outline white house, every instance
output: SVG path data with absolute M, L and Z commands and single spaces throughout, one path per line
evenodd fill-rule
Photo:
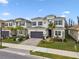
M 54 37 L 58 36 L 62 39 L 65 39 L 65 18 L 63 17 L 57 17 L 53 15 L 49 15 L 45 17 L 39 17 L 33 18 L 31 22 L 32 22 L 32 26 L 33 27 L 29 28 L 28 33 L 29 31 L 29 37 L 32 38 L 42 38 L 44 36 L 50 36 Z M 50 22 L 54 23 L 55 24 L 55 28 L 51 31 L 52 30 L 48 29 L 48 24 L 50 24 Z
M 47 35 L 47 30 L 46 30 L 48 26 L 48 20 L 43 19 L 45 18 L 39 17 L 35 17 L 37 18 L 33 18 L 31 22 L 33 23 L 31 25 L 33 26 L 30 28 L 28 28 L 29 37 L 32 38 L 42 38 L 44 36 L 42 35 Z
M 25 28 L 21 30 L 17 30 L 17 36 L 22 35 L 24 36 L 28 34 L 28 30 L 27 30 L 30 26 L 31 28 L 31 22 L 28 20 L 21 18 L 17 18 L 13 20 L 9 20 L 5 21 L 5 27 L 14 27 L 12 28 L 21 27 Z M 12 32 L 9 30 L 8 28 L 9 32 Z M 10 36 L 12 35 L 11 33 Z

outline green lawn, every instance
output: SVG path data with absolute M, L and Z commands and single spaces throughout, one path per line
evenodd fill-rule
M 5 48 L 7 47 L 4 46 L 0 46 L 0 49 Z
M 3 39 L 3 42 L 10 43 L 20 43 L 16 41 L 15 42 L 12 38 L 10 39 Z
M 53 59 L 76 59 L 78 58 L 73 58 L 64 56 L 52 54 L 39 52 L 31 52 L 33 51 L 29 52 L 33 55 L 35 55 L 45 57 Z
M 42 40 L 38 45 L 39 47 L 43 47 L 56 49 L 66 50 L 71 51 L 79 51 L 79 42 L 77 45 L 75 42 L 71 37 L 67 36 L 66 39 L 68 41 L 64 42 L 58 42 L 54 41 L 56 42 L 51 41 L 47 42 L 48 41 L 44 41 Z M 77 49 L 75 49 L 75 44 L 77 47 Z
M 22 38 L 20 39 L 23 39 L 19 41 L 13 40 L 16 38 L 5 38 L 7 39 L 3 39 L 2 42 L 11 43 L 16 43 L 17 44 L 22 42 L 23 41 L 25 40 Z

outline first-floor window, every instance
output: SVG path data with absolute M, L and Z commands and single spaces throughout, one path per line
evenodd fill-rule
M 57 36 L 61 36 L 61 31 L 55 31 L 55 35 Z

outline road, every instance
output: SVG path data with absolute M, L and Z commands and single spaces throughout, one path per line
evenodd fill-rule
M 29 55 L 23 56 L 16 54 L 5 52 L 0 51 L 0 59 L 38 59 L 40 58 L 33 57 Z

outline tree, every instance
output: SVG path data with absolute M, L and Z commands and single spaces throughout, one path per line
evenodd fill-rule
M 48 24 L 48 29 L 49 29 L 53 30 L 51 29 L 55 28 L 55 24 L 51 23 Z
M 50 29 L 52 31 L 55 27 L 55 24 L 51 22 L 48 24 L 48 29 Z M 52 37 L 52 35 L 50 38 L 51 41 Z M 51 33 L 52 33 L 53 32 L 51 32 Z

